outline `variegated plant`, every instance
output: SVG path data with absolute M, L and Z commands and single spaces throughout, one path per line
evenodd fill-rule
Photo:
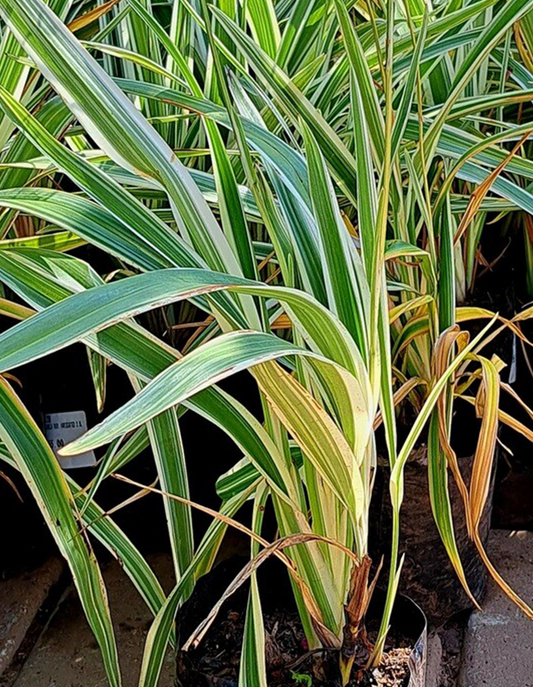
M 454 214 L 464 209 L 452 183 L 442 182 L 442 171 L 459 159 L 449 175 L 479 183 L 486 178 L 477 160 L 495 172 L 491 189 L 524 210 L 532 196 L 500 173 L 530 174 L 530 164 L 510 158 L 501 144 L 510 136 L 477 141 L 455 124 L 456 118 L 528 99 L 504 88 L 473 98 L 464 96 L 533 1 L 421 2 L 194 0 L 154 3 L 144 0 L 77 3 L 67 0 L 0 0 L 4 29 L 0 91 L 2 155 L 0 185 L 0 280 L 27 305 L 3 298 L 0 311 L 22 322 L 0 335 L 0 372 L 8 371 L 79 341 L 88 346 L 98 400 L 103 403 L 107 360 L 127 370 L 137 395 L 132 400 L 63 451 L 70 455 L 113 442 L 88 492 L 83 492 L 61 472 L 42 435 L 6 380 L 0 386 L 2 457 L 23 472 L 72 571 L 86 613 L 101 648 L 110 684 L 120 685 L 120 670 L 109 612 L 98 565 L 79 531 L 83 524 L 117 556 L 155 616 L 145 647 L 140 685 L 156 685 L 177 612 L 199 576 L 210 568 L 224 531 L 244 502 L 254 498 L 251 553 L 257 565 L 269 555 L 278 555 L 288 568 L 309 645 L 338 649 L 344 684 L 350 680 L 354 644 L 361 629 L 369 593 L 368 518 L 376 460 L 375 427 L 383 420 L 390 464 L 394 525 L 387 602 L 372 661 L 380 661 L 401 569 L 398 553 L 404 465 L 428 421 L 432 451 L 431 483 L 436 520 L 460 575 L 447 492 L 446 456 L 438 440 L 446 436 L 452 389 L 472 362 L 483 372 L 484 386 L 475 401 L 485 409 L 475 482 L 465 497 L 473 538 L 483 505 L 497 427 L 498 363 L 481 358 L 478 351 L 493 320 L 469 344 L 456 325 L 454 282 Z M 152 448 L 167 516 L 177 584 L 166 599 L 146 560 L 94 501 L 99 482 L 119 470 L 149 444 Z M 189 408 L 228 432 L 244 459 L 217 484 L 224 503 L 198 547 L 193 544 L 186 462 L 180 437 L 179 418 Z M 241 687 L 266 685 L 261 600 L 253 565 L 240 677 Z M 178 325 L 201 312 L 205 321 L 187 343 L 185 354 L 141 326 L 134 317 L 161 307 Z M 263 401 L 263 424 L 216 383 L 245 368 L 254 376 Z M 395 404 L 422 380 L 426 386 L 417 418 L 403 446 L 397 447 Z M 103 276 L 68 251 L 86 243 L 99 247 L 115 259 L 117 271 Z M 272 545 L 261 537 L 263 504 L 272 502 L 281 538 Z M 57 189 L 64 174 L 79 191 Z

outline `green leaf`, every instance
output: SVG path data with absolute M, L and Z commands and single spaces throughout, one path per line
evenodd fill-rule
M 446 117 L 477 69 L 516 21 L 520 19 L 527 11 L 533 7 L 533 0 L 509 0 L 486 26 L 481 35 L 460 65 L 455 76 L 451 91 L 442 109 L 429 128 L 426 140 L 428 155 L 432 157 Z
M 210 267 L 239 274 L 239 266 L 215 218 L 184 165 L 177 159 L 170 148 L 89 54 L 41 0 L 6 0 L 0 7 L 0 13 L 45 77 L 54 87 L 77 117 L 87 132 L 106 153 L 120 165 L 134 172 L 140 172 L 160 182 L 168 192 L 180 231 L 197 248 Z
M 422 50 L 424 49 L 427 32 L 428 20 L 428 15 L 426 11 L 423 20 L 422 25 L 418 34 L 417 42 L 412 57 L 411 66 L 405 82 L 399 107 L 395 115 L 395 119 L 392 138 L 391 155 L 392 160 L 395 159 L 407 125 L 416 89 L 416 84 L 417 74 L 419 70 Z
M 309 172 L 309 179 L 314 211 L 319 229 L 329 307 L 340 319 L 357 342 L 364 355 L 368 347 L 365 315 L 369 299 L 363 267 L 358 255 L 351 245 L 352 241 L 340 214 L 334 190 L 322 155 L 310 130 L 305 126 L 304 131 Z
M 335 7 L 339 20 L 348 59 L 360 95 L 354 109 L 355 127 L 359 126 L 360 119 L 364 119 L 368 131 L 377 162 L 381 164 L 384 153 L 384 120 L 374 83 L 372 74 L 362 45 L 343 0 L 335 0 Z M 360 106 L 361 113 L 357 112 Z
M 176 614 L 185 597 L 185 591 L 196 571 L 200 569 L 206 559 L 210 559 L 226 530 L 227 526 L 222 520 L 217 519 L 213 522 L 204 536 L 188 569 L 169 595 L 157 615 L 148 633 L 144 650 L 139 683 L 139 687 L 156 687 L 171 634 Z M 221 515 L 232 518 L 250 496 L 251 491 L 249 490 L 223 504 L 220 510 Z
M 43 254 L 31 251 L 10 254 L 7 258 L 0 253 L 0 278 L 24 299 L 28 301 L 39 310 L 72 294 L 102 283 L 99 277 L 80 261 L 65 255 L 49 253 Z M 268 435 L 260 424 L 247 409 L 219 388 L 206 389 L 184 404 L 193 409 L 228 434 L 237 445 L 278 488 L 285 490 L 283 481 L 272 457 L 276 452 Z M 112 326 L 94 335 L 88 335 L 83 342 L 136 377 L 147 382 L 180 358 L 177 352 L 136 324 L 129 322 Z M 129 460 L 128 442 L 115 456 L 112 466 L 120 467 L 120 457 L 124 454 L 124 460 Z M 138 436 L 142 447 L 143 438 Z
M 265 633 L 259 588 L 255 572 L 251 577 L 249 594 L 244 629 L 239 675 L 239 687 L 267 687 L 267 681 L 265 643 Z M 268 492 L 266 485 L 262 485 L 257 491 L 254 501 L 252 528 L 260 536 L 264 515 L 265 507 L 268 497 Z M 254 558 L 259 552 L 258 542 L 252 540 L 251 547 L 251 554 Z
M 280 41 L 280 31 L 277 20 L 274 4 L 274 0 L 249 0 L 246 4 L 247 15 L 254 38 L 264 51 L 273 58 L 275 57 L 277 52 Z
M 271 335 L 248 331 L 240 331 L 224 335 L 196 349 L 170 367 L 133 399 L 127 404 L 106 419 L 104 424 L 98 426 L 69 446 L 68 451 L 69 455 L 87 450 L 86 444 L 92 447 L 108 442 L 115 437 L 134 429 L 164 410 L 180 403 L 199 391 L 239 370 L 271 360 L 292 355 L 302 355 L 322 360 L 322 358 Z
M 111 518 L 107 516 L 104 510 L 94 502 L 87 503 L 87 496 L 82 489 L 68 474 L 63 475 L 80 512 L 84 511 L 83 520 L 89 531 L 108 549 L 112 556 L 120 560 L 124 571 L 129 577 L 150 610 L 155 615 L 162 606 L 165 600 L 165 595 L 154 573 L 144 558 L 130 540 Z M 18 465 L 4 446 L 0 446 L 0 458 L 6 462 L 14 468 L 19 469 Z
M 176 410 L 172 408 L 156 417 L 147 424 L 148 434 L 162 490 L 169 494 L 190 499 L 187 473 L 187 469 L 178 418 Z M 192 516 L 190 507 L 169 498 L 164 498 L 164 505 L 174 563 L 176 577 L 179 581 L 181 575 L 189 566 L 193 557 L 194 549 Z M 138 392 L 143 385 L 134 381 L 134 386 Z M 192 584 L 185 592 L 188 596 L 193 590 Z
M 78 293 L 0 335 L 0 370 L 10 369 L 64 347 L 94 332 L 147 310 L 179 300 L 223 289 L 229 289 L 259 296 L 277 298 L 286 304 L 295 317 L 295 324 L 300 327 L 304 338 L 313 343 L 316 349 L 364 379 L 364 370 L 359 352 L 344 327 L 334 315 L 305 293 L 294 289 L 273 286 L 203 270 L 172 269 L 146 273 Z M 0 266 L 3 256 L 9 257 L 9 251 L 0 251 Z
M 298 128 L 299 119 L 306 122 L 316 138 L 328 162 L 330 169 L 343 189 L 348 198 L 354 198 L 355 178 L 356 178 L 355 161 L 342 141 L 321 114 L 301 92 L 283 70 L 270 58 L 233 22 L 213 6 L 213 12 L 227 33 L 256 71 L 265 84 L 279 99 L 282 104 L 287 115 Z
M 13 457 L 41 511 L 60 551 L 69 565 L 85 614 L 101 650 L 108 679 L 112 687 L 119 687 L 121 682 L 117 651 L 103 580 L 96 560 L 77 524 L 74 501 L 58 463 L 46 440 L 25 408 L 6 382 L 0 378 L 0 437 Z

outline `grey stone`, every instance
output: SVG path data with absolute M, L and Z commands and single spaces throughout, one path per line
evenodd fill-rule
M 23 666 L 12 687 L 108 687 L 99 649 L 85 618 L 74 588 L 69 588 Z M 115 631 L 124 687 L 137 687 L 145 638 L 152 621 L 152 616 L 139 594 L 118 563 L 114 561 L 103 569 Z M 165 554 L 148 558 L 149 562 L 165 590 L 169 591 L 174 583 L 171 558 Z M 169 652 L 164 663 L 159 687 L 169 687 L 173 684 L 174 656 Z
M 38 613 L 53 587 L 58 581 L 64 568 L 64 564 L 61 558 L 51 558 L 41 566 L 33 571 L 24 573 L 0 582 L 0 677 L 11 664 L 20 648 Z
M 465 637 L 462 665 L 459 678 L 459 687 L 482 687 L 487 684 L 493 687 L 533 687 L 533 625 L 491 580 L 482 612 L 476 611 L 471 615 Z M 533 599 L 533 532 L 510 532 L 497 530 L 492 532 L 488 550 L 489 555 L 496 568 L 517 593 L 531 606 Z

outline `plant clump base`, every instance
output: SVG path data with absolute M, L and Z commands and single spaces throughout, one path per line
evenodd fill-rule
M 341 687 L 338 652 L 334 650 L 324 650 L 310 651 L 297 612 L 279 610 L 264 615 L 265 633 L 265 649 L 268 687 Z M 222 621 L 211 628 L 203 641 L 195 651 L 178 653 L 178 687 L 237 687 L 238 681 L 245 612 L 230 610 Z M 367 669 L 366 664 L 370 654 L 370 645 L 357 644 L 356 655 L 349 687 L 406 687 L 409 681 L 409 669 L 408 664 L 412 649 L 408 640 L 397 636 L 392 632 L 379 667 Z M 368 634 L 372 637 L 372 628 Z

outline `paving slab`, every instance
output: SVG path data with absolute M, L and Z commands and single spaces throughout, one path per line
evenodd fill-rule
M 24 643 L 31 641 L 30 631 L 34 625 L 39 614 L 54 587 L 58 584 L 65 567 L 63 560 L 58 557 L 53 557 L 34 570 L 0 581 L 0 676 L 4 675 L 7 670 L 15 660 Z
M 109 687 L 106 678 L 98 646 L 84 616 L 75 589 L 69 587 L 44 631 L 26 660 L 15 680 L 10 687 Z M 123 679 L 123 687 L 137 687 L 145 638 L 152 621 L 152 617 L 144 602 L 118 563 L 114 561 L 102 569 L 107 589 L 114 624 Z M 148 559 L 165 590 L 169 591 L 173 584 L 172 565 L 169 555 L 161 554 Z M 169 652 L 164 664 L 159 687 L 171 687 L 173 683 L 174 656 Z
M 486 685 L 493 687 L 533 687 L 533 623 L 522 615 L 516 606 L 505 597 L 491 580 L 483 606 L 483 612 L 472 612 L 466 631 L 461 671 L 459 677 L 459 687 L 482 687 Z M 533 600 L 533 532 L 515 532 L 492 530 L 488 550 L 495 567 L 525 601 L 532 606 Z

